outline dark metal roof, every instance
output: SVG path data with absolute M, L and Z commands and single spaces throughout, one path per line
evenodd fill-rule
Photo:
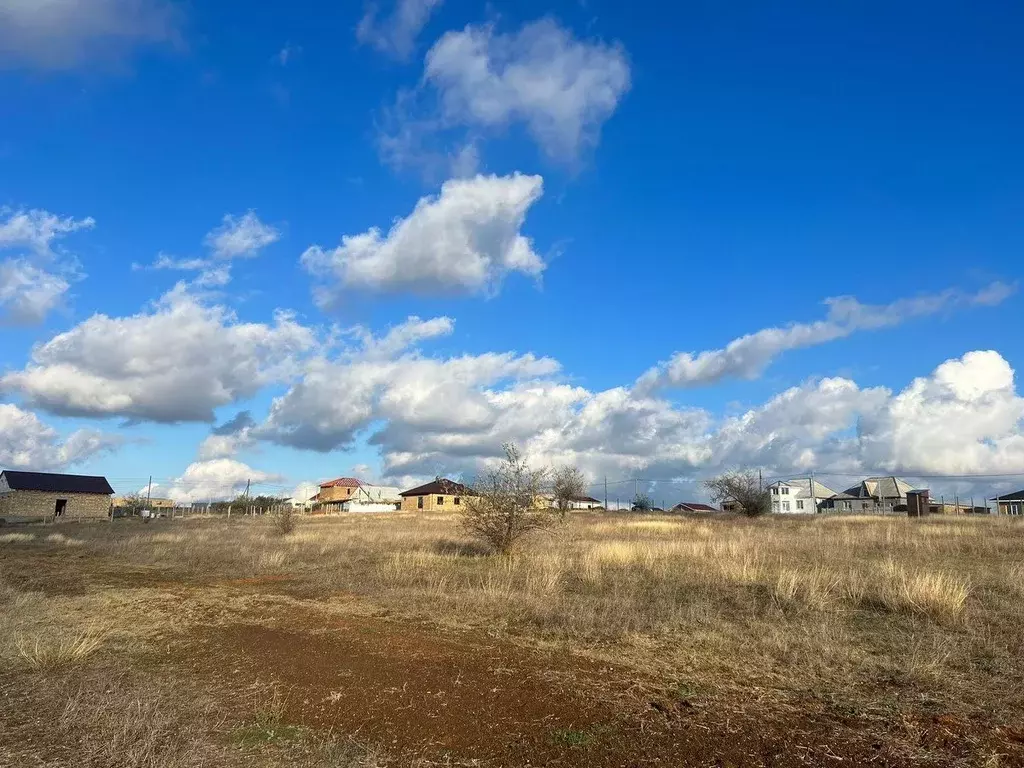
M 701 503 L 679 502 L 672 510 L 678 510 L 700 512 L 718 512 L 719 510 L 712 506 Z
M 1024 501 L 1024 489 L 1015 492 L 996 497 L 995 500 L 998 501 Z
M 63 474 L 5 470 L 0 475 L 5 478 L 9 487 L 13 490 L 36 491 L 60 493 L 80 493 L 110 495 L 115 493 L 104 476 L 87 476 Z
M 451 480 L 443 478 L 438 478 L 433 481 L 406 491 L 401 492 L 399 495 L 403 497 L 410 496 L 443 495 L 473 495 L 473 491 L 467 486 Z

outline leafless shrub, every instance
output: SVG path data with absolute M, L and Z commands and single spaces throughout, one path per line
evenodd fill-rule
M 543 469 L 530 469 L 513 443 L 503 445 L 506 457 L 499 466 L 480 477 L 474 485 L 476 496 L 469 498 L 462 511 L 462 526 L 468 533 L 486 542 L 496 553 L 509 554 L 520 539 L 531 532 L 548 528 L 557 522 L 557 513 L 538 504 L 547 471 Z
M 566 465 L 556 469 L 553 473 L 553 493 L 556 507 L 563 518 L 567 511 L 571 508 L 572 502 L 584 496 L 587 488 L 585 478 L 582 472 L 575 466 Z
M 292 533 L 296 526 L 296 520 L 292 509 L 290 505 L 285 505 L 274 513 L 274 527 L 277 533 L 282 536 L 286 536 Z
M 761 482 L 756 472 L 749 471 L 735 471 L 707 480 L 704 484 L 714 502 L 718 504 L 730 504 L 736 506 L 745 515 L 755 517 L 771 512 L 771 502 L 769 492 L 761 487 Z
M 631 510 L 637 512 L 649 512 L 653 510 L 654 504 L 650 496 L 645 493 L 639 493 L 633 500 Z

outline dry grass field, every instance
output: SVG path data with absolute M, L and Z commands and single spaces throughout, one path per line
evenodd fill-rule
M 1024 766 L 1024 526 L 1002 519 L 825 518 L 760 520 L 587 514 L 532 539 L 513 558 L 492 557 L 461 535 L 454 518 L 399 514 L 300 520 L 294 533 L 281 537 L 268 519 L 186 519 L 0 530 L 0 766 L 191 766 L 761 766 Z

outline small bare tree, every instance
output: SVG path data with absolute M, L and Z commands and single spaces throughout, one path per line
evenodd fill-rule
M 125 495 L 118 506 L 124 510 L 127 515 L 132 516 L 136 516 L 140 514 L 142 510 L 146 508 L 146 498 L 139 493 L 135 492 Z
M 521 457 L 514 443 L 504 444 L 505 458 L 498 467 L 483 474 L 473 485 L 475 495 L 466 498 L 462 511 L 462 523 L 464 530 L 487 543 L 497 554 L 509 554 L 522 537 L 534 531 L 546 529 L 558 522 L 557 513 L 538 503 L 547 472 L 543 469 L 531 469 Z
M 553 474 L 553 490 L 555 505 L 561 517 L 565 517 L 566 513 L 572 506 L 572 502 L 581 498 L 585 495 L 586 487 L 585 476 L 577 467 L 566 465 L 555 470 Z
M 730 472 L 708 480 L 704 484 L 714 502 L 721 505 L 728 503 L 747 516 L 755 517 L 771 512 L 771 501 L 769 492 L 761 487 L 761 482 L 757 473 L 749 470 Z

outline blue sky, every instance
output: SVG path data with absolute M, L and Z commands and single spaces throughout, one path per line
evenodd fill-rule
M 0 1 L 0 241 L 0 466 L 104 473 L 122 490 L 153 474 L 165 488 L 193 498 L 231 492 L 251 476 L 273 491 L 352 472 L 401 484 L 442 473 L 470 475 L 512 439 L 539 463 L 577 463 L 594 478 L 694 479 L 733 466 L 760 466 L 772 474 L 825 473 L 992 474 L 1024 471 L 1024 405 L 1012 376 L 1022 357 L 1020 276 L 1024 241 L 1024 56 L 1019 45 L 1024 13 L 1016 4 L 884 3 L 685 3 L 669 8 L 602 2 L 500 4 L 418 0 L 379 3 L 189 4 L 165 0 L 64 0 L 42 7 L 25 0 Z M 211 430 L 242 413 L 230 440 L 210 441 Z M 413 342 L 378 342 L 393 328 L 406 329 Z

